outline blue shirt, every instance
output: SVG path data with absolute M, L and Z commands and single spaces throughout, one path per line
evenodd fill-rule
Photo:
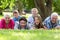
M 18 18 L 15 17 L 13 18 L 14 22 L 19 21 L 19 19 L 22 17 L 18 16 Z
M 56 23 L 52 23 L 51 20 L 50 16 L 46 18 L 43 23 L 44 25 L 45 26 L 49 29 L 55 28 L 56 26 L 60 26 L 60 19 L 59 21 L 58 19 Z

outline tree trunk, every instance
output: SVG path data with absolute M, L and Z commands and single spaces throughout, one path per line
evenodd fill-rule
M 2 10 L 4 9 L 0 9 L 0 15 L 2 15 Z
M 34 0 L 35 5 L 38 9 L 39 10 L 39 14 L 40 14 L 43 20 L 51 14 L 52 10 L 52 0 Z
M 15 8 L 18 10 L 20 15 L 22 14 L 23 5 L 21 1 L 19 0 L 17 0 L 15 4 L 17 6 Z

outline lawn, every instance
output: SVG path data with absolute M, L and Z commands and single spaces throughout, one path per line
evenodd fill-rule
M 0 40 L 60 40 L 60 30 L 0 30 Z

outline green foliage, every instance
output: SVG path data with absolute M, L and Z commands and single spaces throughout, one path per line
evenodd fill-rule
M 25 9 L 30 10 L 30 9 L 35 7 L 34 0 L 21 0 L 23 3 Z
M 5 9 L 9 4 L 8 5 L 9 1 L 5 0 L 0 0 L 0 7 L 1 9 Z
M 60 0 L 53 0 L 53 6 L 54 10 L 52 11 L 55 11 L 59 13 L 60 13 Z
M 14 5 L 14 0 L 0 0 L 0 9 L 4 10 L 4 8 L 5 10 L 8 6 L 11 10 Z
M 11 10 L 12 10 L 14 6 L 17 6 L 15 4 L 16 0 L 0 0 L 0 11 L 8 8 Z M 20 0 L 18 1 L 22 1 L 20 2 L 24 5 L 22 5 L 23 9 L 25 9 L 30 10 L 30 9 L 35 7 L 34 0 Z M 52 6 L 53 11 L 55 11 L 59 13 L 60 13 L 60 0 L 53 0 L 53 8 Z
M 10 0 L 10 4 L 9 7 L 12 11 L 14 4 L 15 0 Z

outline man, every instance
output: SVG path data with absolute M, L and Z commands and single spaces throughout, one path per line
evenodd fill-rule
M 60 20 L 58 18 L 59 15 L 55 12 L 50 15 L 52 16 L 47 17 L 43 23 L 45 27 L 48 27 L 46 28 L 50 29 L 60 26 Z
M 15 29 L 20 29 L 18 30 L 25 29 L 29 29 L 29 27 L 27 23 L 27 19 L 25 17 L 21 17 L 19 20 L 19 24 L 15 24 L 14 30 Z

